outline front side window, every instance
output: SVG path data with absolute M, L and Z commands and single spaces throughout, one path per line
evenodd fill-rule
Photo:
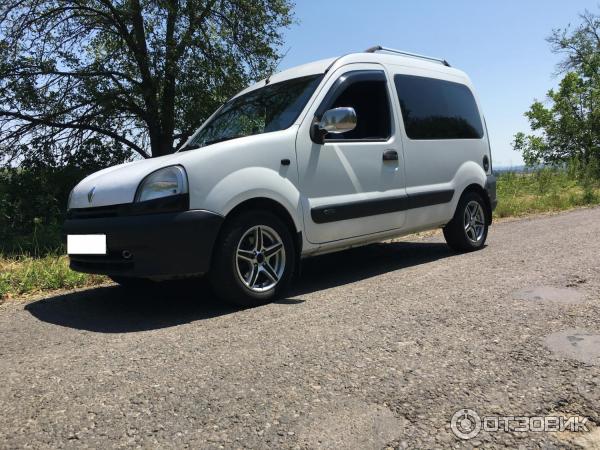
M 344 75 L 335 83 L 320 110 L 331 109 L 341 107 L 353 107 L 356 113 L 357 123 L 355 129 L 341 134 L 327 134 L 324 140 L 387 140 L 391 135 L 391 117 L 386 78 L 382 71 L 355 71 Z
M 419 140 L 432 139 L 479 139 L 483 137 L 483 128 L 480 115 L 473 95 L 469 88 L 465 85 L 448 81 L 424 77 L 405 75 L 395 75 L 394 79 L 398 95 L 407 136 L 411 139 Z
M 323 75 L 315 75 L 288 80 L 259 88 L 229 101 L 222 108 L 202 129 L 183 150 L 197 148 L 224 141 L 241 137 L 283 130 L 291 126 L 298 117 L 321 80 Z

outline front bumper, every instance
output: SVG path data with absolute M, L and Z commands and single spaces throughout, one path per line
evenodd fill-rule
M 219 215 L 205 210 L 188 210 L 190 211 L 125 216 L 90 218 L 69 218 L 64 225 L 65 234 L 105 234 L 107 238 L 107 255 L 70 255 L 70 266 L 74 271 L 117 276 L 142 277 L 171 277 L 202 274 L 209 270 L 214 243 L 224 218 Z

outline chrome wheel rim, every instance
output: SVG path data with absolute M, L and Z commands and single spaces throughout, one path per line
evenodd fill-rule
M 275 287 L 281 279 L 285 269 L 286 254 L 282 239 L 274 229 L 264 225 L 257 225 L 247 230 L 241 237 L 236 250 L 236 267 L 239 278 L 246 287 L 255 292 L 265 292 Z
M 485 230 L 485 217 L 483 209 L 479 202 L 472 200 L 467 205 L 464 212 L 464 228 L 466 236 L 472 243 L 476 244 L 480 242 L 483 237 Z

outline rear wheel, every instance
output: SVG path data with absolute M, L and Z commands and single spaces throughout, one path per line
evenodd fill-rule
M 486 216 L 485 204 L 483 199 L 480 194 L 471 191 L 464 194 L 458 204 L 454 217 L 443 229 L 444 234 L 447 244 L 453 249 L 459 251 L 472 251 L 480 249 L 484 246 L 488 232 L 488 222 Z
M 220 298 L 234 304 L 242 306 L 254 306 L 266 303 L 276 298 L 286 289 L 294 274 L 296 257 L 294 244 L 290 230 L 277 216 L 267 212 L 249 211 L 234 217 L 226 224 L 216 246 L 210 277 L 213 289 Z

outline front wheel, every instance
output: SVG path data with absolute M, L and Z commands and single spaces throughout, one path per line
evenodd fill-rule
M 286 289 L 294 274 L 296 257 L 295 246 L 289 228 L 276 216 L 268 212 L 248 211 L 234 217 L 226 224 L 216 246 L 210 277 L 211 284 L 216 294 L 225 301 L 241 306 L 254 306 L 266 303 L 276 298 Z
M 477 192 L 468 192 L 463 195 L 458 204 L 454 217 L 443 229 L 444 236 L 448 245 L 453 249 L 459 251 L 472 251 L 480 249 L 484 246 L 488 232 L 488 221 L 486 220 L 485 205 L 483 198 Z

